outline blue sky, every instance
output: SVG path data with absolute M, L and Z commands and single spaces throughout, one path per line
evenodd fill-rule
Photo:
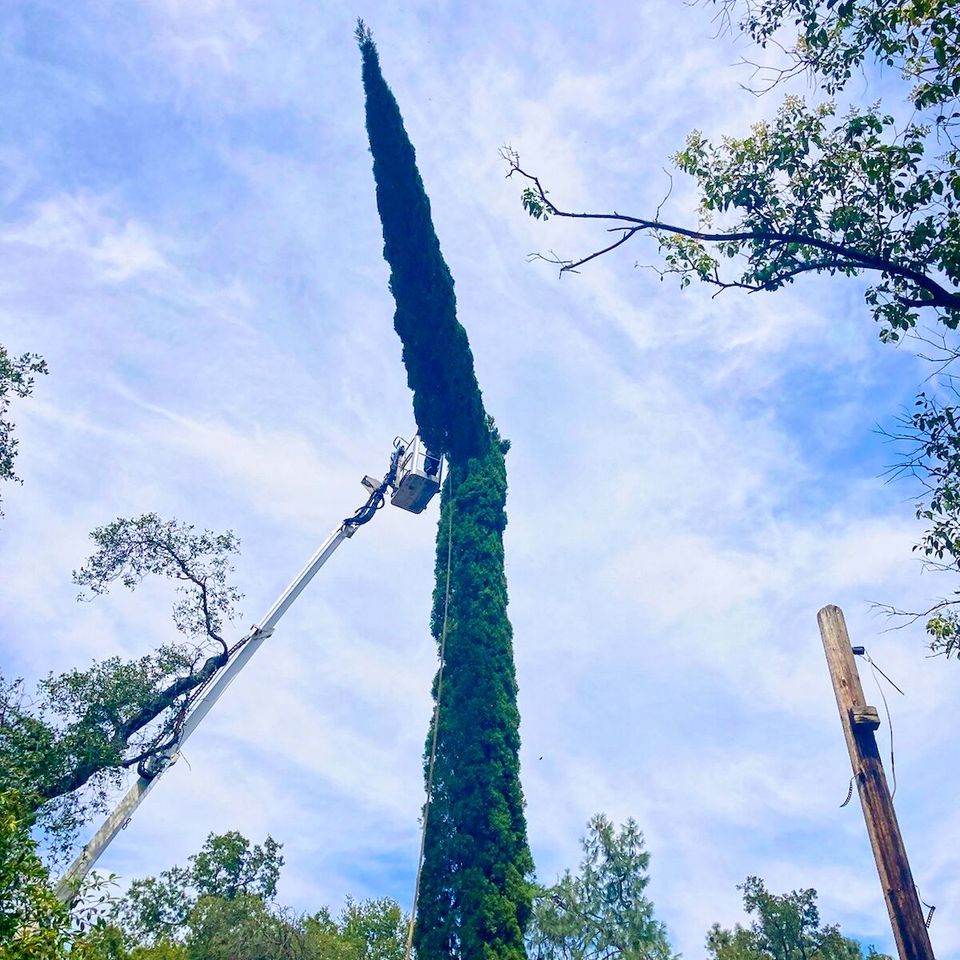
M 371 25 L 415 147 L 488 407 L 512 442 L 506 547 L 523 725 L 523 775 L 531 843 L 542 880 L 577 862 L 577 839 L 592 812 L 638 819 L 653 856 L 651 894 L 678 950 L 697 958 L 710 923 L 741 919 L 736 883 L 758 873 L 776 890 L 816 886 L 825 918 L 886 951 L 893 947 L 859 808 L 839 809 L 850 774 L 815 621 L 829 601 L 843 605 L 853 634 L 908 693 L 893 702 L 901 822 L 923 897 L 939 907 L 930 933 L 942 960 L 960 957 L 960 823 L 955 733 L 942 719 L 956 699 L 956 669 L 925 657 L 920 629 L 888 633 L 870 601 L 917 605 L 945 590 L 909 553 L 918 532 L 909 486 L 886 486 L 879 476 L 892 455 L 873 431 L 907 405 L 928 370 L 905 350 L 880 346 L 856 282 L 809 279 L 772 298 L 677 287 L 634 265 L 657 255 L 642 242 L 565 279 L 525 257 L 531 250 L 587 251 L 598 237 L 578 224 L 529 221 L 496 153 L 510 142 L 566 207 L 650 210 L 666 192 L 668 158 L 694 126 L 710 134 L 742 131 L 777 105 L 741 90 L 743 42 L 719 37 L 704 8 L 679 4 L 370 4 L 362 10 L 299 0 L 87 0 L 71 4 L 22 0 L 0 11 L 0 253 L 0 339 L 12 352 L 40 351 L 52 370 L 17 412 L 22 487 L 7 487 L 0 539 L 0 633 L 4 670 L 32 678 L 113 654 L 136 656 L 172 638 L 168 593 L 161 583 L 78 606 L 69 574 L 89 553 L 88 530 L 114 517 L 152 510 L 242 537 L 243 625 L 259 617 L 335 523 L 362 501 L 361 476 L 382 471 L 392 438 L 413 426 L 383 262 L 352 24 L 357 12 Z M 124 877 L 158 872 L 196 850 L 208 832 L 232 829 L 285 842 L 281 898 L 305 910 L 357 896 L 411 898 L 422 790 L 420 763 L 435 655 L 427 630 L 436 510 L 418 518 L 388 509 L 337 554 L 103 860 Z M 694 201 L 689 185 L 677 178 L 668 212 L 688 220 Z

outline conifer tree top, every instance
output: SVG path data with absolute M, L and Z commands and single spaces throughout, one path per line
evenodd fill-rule
M 490 440 L 484 408 L 466 332 L 457 318 L 453 279 L 442 255 L 432 220 L 430 204 L 416 165 L 416 157 L 396 101 L 381 72 L 376 45 L 366 24 L 358 19 L 355 35 L 363 60 L 366 120 L 375 176 L 377 205 L 383 230 L 385 258 L 390 267 L 390 288 L 396 303 L 394 325 L 403 345 L 403 357 L 419 432 L 429 449 L 462 463 L 487 451 Z
M 376 46 L 373 40 L 371 31 L 366 25 L 362 18 L 358 18 L 354 35 L 362 52 L 370 52 L 376 56 Z

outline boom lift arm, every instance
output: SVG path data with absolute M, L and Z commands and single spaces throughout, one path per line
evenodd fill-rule
M 74 900 L 83 880 L 121 829 L 125 828 L 136 810 L 163 775 L 176 761 L 184 744 L 264 641 L 274 633 L 276 626 L 313 578 L 344 540 L 351 538 L 359 527 L 369 522 L 384 504 L 386 493 L 390 491 L 392 504 L 415 513 L 421 513 L 439 488 L 441 479 L 441 458 L 428 452 L 416 435 L 410 443 L 397 436 L 387 473 L 380 483 L 368 476 L 361 481 L 370 492 L 368 499 L 351 517 L 345 519 L 327 538 L 264 616 L 236 646 L 234 654 L 207 692 L 190 711 L 182 725 L 175 743 L 139 764 L 137 779 L 71 865 L 57 885 L 55 892 L 61 902 L 68 904 Z

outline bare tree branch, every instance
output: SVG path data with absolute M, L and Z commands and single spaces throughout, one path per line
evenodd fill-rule
M 909 266 L 872 253 L 796 231 L 785 232 L 761 230 L 705 231 L 665 222 L 622 214 L 616 211 L 609 213 L 574 212 L 561 209 L 549 197 L 539 178 L 520 167 L 518 154 L 509 147 L 503 147 L 499 154 L 509 164 L 508 178 L 516 174 L 530 183 L 536 202 L 542 210 L 550 215 L 562 218 L 627 224 L 623 237 L 615 243 L 579 259 L 558 259 L 549 261 L 561 265 L 560 273 L 576 272 L 579 267 L 620 246 L 639 232 L 678 236 L 706 242 L 759 242 L 769 244 L 794 244 L 819 250 L 834 256 L 826 265 L 837 269 L 851 269 L 871 271 L 906 281 L 927 292 L 930 297 L 907 299 L 913 306 L 960 310 L 960 293 L 947 288 L 931 277 Z M 715 282 L 717 286 L 767 290 L 775 289 L 796 274 L 825 267 L 812 264 L 792 272 L 777 273 L 753 286 L 738 282 Z

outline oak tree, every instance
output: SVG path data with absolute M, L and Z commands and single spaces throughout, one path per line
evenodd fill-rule
M 150 774 L 150 764 L 176 746 L 181 726 L 191 706 L 227 662 L 233 649 L 223 635 L 225 622 L 233 618 L 240 594 L 229 581 L 238 542 L 233 532 L 214 534 L 175 520 L 166 521 L 151 513 L 132 519 L 118 519 L 91 533 L 98 549 L 73 576 L 86 600 L 106 593 L 115 582 L 134 590 L 146 577 L 163 577 L 177 585 L 172 619 L 182 639 L 130 661 L 116 656 L 40 680 L 34 694 L 28 694 L 22 681 L 0 679 L 0 783 L 17 790 L 32 809 L 56 854 L 67 851 L 78 827 L 95 812 L 104 809 L 129 768 Z

